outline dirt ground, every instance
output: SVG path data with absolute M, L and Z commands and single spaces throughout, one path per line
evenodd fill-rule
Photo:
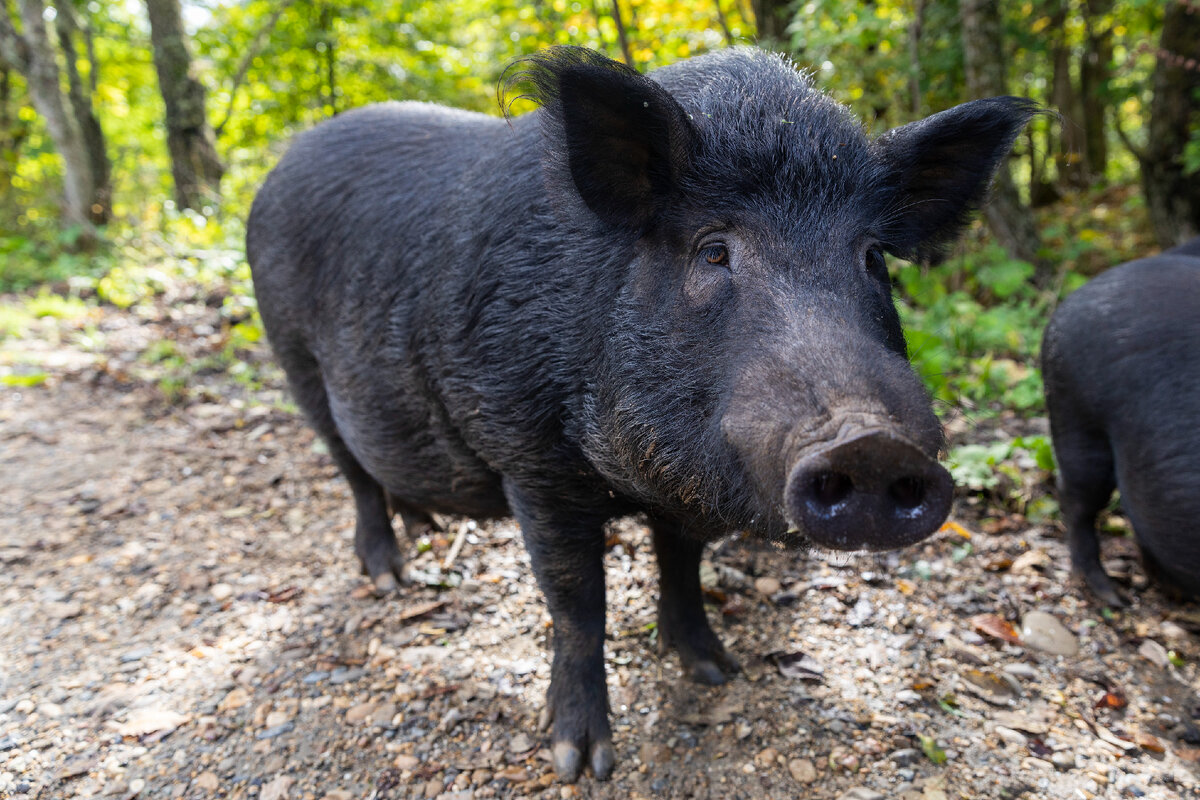
M 1067 550 L 1058 530 L 960 501 L 955 525 L 908 551 L 839 563 L 734 539 L 712 551 L 704 569 L 712 618 L 746 673 L 723 688 L 703 688 L 683 682 L 676 658 L 658 655 L 654 630 L 656 581 L 647 533 L 636 518 L 613 525 L 609 555 L 608 674 L 618 765 L 613 781 L 556 784 L 536 722 L 549 676 L 549 623 L 514 524 L 451 519 L 433 541 L 410 542 L 411 580 L 398 597 L 372 597 L 352 555 L 353 509 L 345 483 L 287 400 L 264 346 L 252 352 L 262 385 L 198 369 L 182 402 L 168 404 L 144 353 L 167 338 L 195 358 L 223 347 L 222 320 L 201 297 L 131 313 L 107 309 L 72 324 L 47 319 L 22 339 L 0 342 L 0 372 L 17 373 L 36 362 L 49 376 L 40 386 L 0 388 L 0 798 L 251 798 L 270 800 L 373 798 L 906 798 L 1165 798 L 1198 796 L 1200 617 L 1194 607 L 1172 605 L 1153 588 L 1135 588 L 1132 609 L 1106 615 L 1069 578 Z M 1108 537 L 1111 565 L 1143 583 L 1129 539 Z

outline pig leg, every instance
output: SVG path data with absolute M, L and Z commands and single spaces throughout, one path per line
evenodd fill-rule
M 554 767 L 560 778 L 573 783 L 589 764 L 598 780 L 606 780 L 611 774 L 615 757 L 611 741 L 603 655 L 605 630 L 604 519 L 601 515 L 590 515 L 576 507 L 562 509 L 563 504 L 534 497 L 505 480 L 505 491 L 524 538 L 536 578 L 547 602 L 554 626 L 552 677 L 540 726 L 545 729 L 552 725 L 551 750 Z
M 739 665 L 727 652 L 710 626 L 704 609 L 699 574 L 699 570 L 704 544 L 685 535 L 678 524 L 663 520 L 653 520 L 651 526 L 660 575 L 660 592 L 658 612 L 658 631 L 660 648 L 675 648 L 688 677 L 697 682 L 710 685 L 719 685 L 739 670 Z
M 389 494 L 388 501 L 390 509 L 401 517 L 406 537 L 411 540 L 427 536 L 439 527 L 428 513 L 398 500 L 393 496 Z
M 1108 606 L 1121 607 L 1125 604 L 1112 580 L 1104 571 L 1100 559 L 1101 551 L 1095 523 L 1097 516 L 1108 503 L 1115 488 L 1115 476 L 1111 448 L 1105 436 L 1081 431 L 1068 431 L 1055 436 L 1055 450 L 1058 461 L 1060 505 L 1067 530 L 1073 568 L 1081 575 L 1094 595 Z
M 277 354 L 286 371 L 293 394 L 312 425 L 325 441 L 331 456 L 350 485 L 356 505 L 356 525 L 354 547 L 364 574 L 370 574 L 377 595 L 382 595 L 394 591 L 401 576 L 403 561 L 392 526 L 384 490 L 363 468 L 347 447 L 340 435 L 329 407 L 328 395 L 317 363 L 310 354 L 280 347 Z

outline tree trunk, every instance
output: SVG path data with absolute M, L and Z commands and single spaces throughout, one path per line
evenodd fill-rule
M 206 117 L 204 86 L 192 75 L 192 62 L 182 21 L 179 0 L 146 0 L 150 22 L 154 61 L 166 110 L 167 142 L 171 159 L 176 201 L 180 207 L 200 209 L 219 194 L 219 183 L 225 169 L 216 152 L 213 134 Z
M 1080 66 L 1080 92 L 1082 103 L 1082 118 L 1085 140 L 1085 161 L 1090 174 L 1101 178 L 1105 175 L 1108 157 L 1106 134 L 1106 110 L 1109 104 L 1109 85 L 1113 56 L 1113 38 L 1111 24 L 1103 19 L 1112 11 L 1112 0 L 1087 0 L 1087 44 Z
M 910 109 L 914 119 L 919 118 L 921 113 L 921 92 L 920 83 L 921 77 L 920 54 L 920 45 L 922 33 L 925 4 L 925 0 L 915 0 L 912 19 L 909 29 L 909 79 Z
M 18 11 L 23 26 L 20 34 L 16 31 L 10 11 L 6 7 L 0 17 L 0 58 L 25 75 L 29 95 L 35 109 L 45 122 L 47 130 L 63 161 L 64 169 L 63 218 L 70 225 L 78 226 L 81 231 L 81 244 L 86 245 L 95 240 L 95 230 L 91 220 L 94 190 L 84 138 L 73 115 L 68 114 L 61 87 L 61 76 L 44 21 L 46 9 L 43 0 L 21 0 Z
M 1052 76 L 1050 104 L 1060 116 L 1058 145 L 1054 156 L 1060 182 L 1076 188 L 1085 186 L 1087 182 L 1084 160 L 1083 131 L 1081 124 L 1081 105 L 1073 84 L 1071 72 L 1071 51 L 1066 39 L 1065 24 L 1068 12 L 1069 0 L 1052 0 L 1048 9 L 1051 21 L 1048 27 L 1055 37 L 1051 50 Z
M 89 211 L 91 220 L 97 224 L 107 223 L 111 216 L 112 189 L 111 184 L 111 163 L 108 157 L 104 135 L 94 109 L 93 97 L 96 73 L 98 66 L 94 58 L 94 48 L 87 48 L 91 81 L 86 89 L 80 76 L 78 66 L 80 60 L 75 47 L 75 38 L 80 31 L 70 2 L 59 2 L 57 6 L 56 24 L 68 80 L 68 96 L 77 127 L 82 136 L 93 192 Z
M 960 0 L 959 8 L 962 24 L 966 81 L 970 96 L 980 98 L 1006 94 L 1006 69 L 999 5 L 991 0 Z M 1039 285 L 1047 285 L 1053 275 L 1050 265 L 1039 259 L 1040 238 L 1030 208 L 1022 202 L 1008 167 L 1005 163 L 998 171 L 989 202 L 984 207 L 985 218 L 998 241 L 1011 257 L 1031 262 L 1037 267 L 1036 279 Z
M 1158 58 L 1152 79 L 1153 95 L 1148 116 L 1148 134 L 1145 152 L 1140 154 L 1144 189 L 1152 223 L 1159 243 L 1165 247 L 1174 246 L 1200 234 L 1200 174 L 1185 174 L 1183 156 L 1191 134 L 1200 129 L 1200 32 L 1200 10 L 1187 3 L 1173 1 L 1166 9 Z
M 789 15 L 790 3 L 786 0 L 752 0 L 751 4 L 755 20 L 757 33 L 757 41 L 760 46 L 768 49 L 781 50 L 785 51 L 789 49 L 788 45 L 787 28 L 790 21 Z

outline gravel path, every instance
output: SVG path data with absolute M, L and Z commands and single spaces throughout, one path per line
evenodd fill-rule
M 963 502 L 955 525 L 909 551 L 839 564 L 734 539 L 713 551 L 704 569 L 712 619 L 746 670 L 743 677 L 715 690 L 684 683 L 676 658 L 658 656 L 653 625 L 656 583 L 647 532 L 636 518 L 613 525 L 609 553 L 608 676 L 619 765 L 611 783 L 556 784 L 536 724 L 548 678 L 549 625 L 514 524 L 451 519 L 433 541 L 410 544 L 412 580 L 399 597 L 374 598 L 352 555 L 353 513 L 348 490 L 313 435 L 287 407 L 276 372 L 263 366 L 260 386 L 219 371 L 198 374 L 184 403 L 167 405 L 143 354 L 154 341 L 171 337 L 190 358 L 218 352 L 225 342 L 217 313 L 198 300 L 126 313 L 108 309 L 76 323 L 47 322 L 23 340 L 0 341 L 0 372 L 31 359 L 50 367 L 43 385 L 0 391 L 0 798 L 244 798 L 305 800 L 363 798 L 905 798 L 1163 798 L 1199 796 L 1198 612 L 1142 588 L 1131 611 L 1107 615 L 1079 595 L 1059 531 Z M 1109 537 L 1111 564 L 1143 583 L 1129 539 Z

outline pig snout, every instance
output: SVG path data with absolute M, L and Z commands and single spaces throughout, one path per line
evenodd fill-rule
M 816 545 L 838 550 L 883 550 L 915 543 L 934 532 L 948 516 L 954 488 L 949 473 L 917 446 L 889 429 L 858 429 L 805 449 L 789 471 L 784 498 L 789 523 Z

